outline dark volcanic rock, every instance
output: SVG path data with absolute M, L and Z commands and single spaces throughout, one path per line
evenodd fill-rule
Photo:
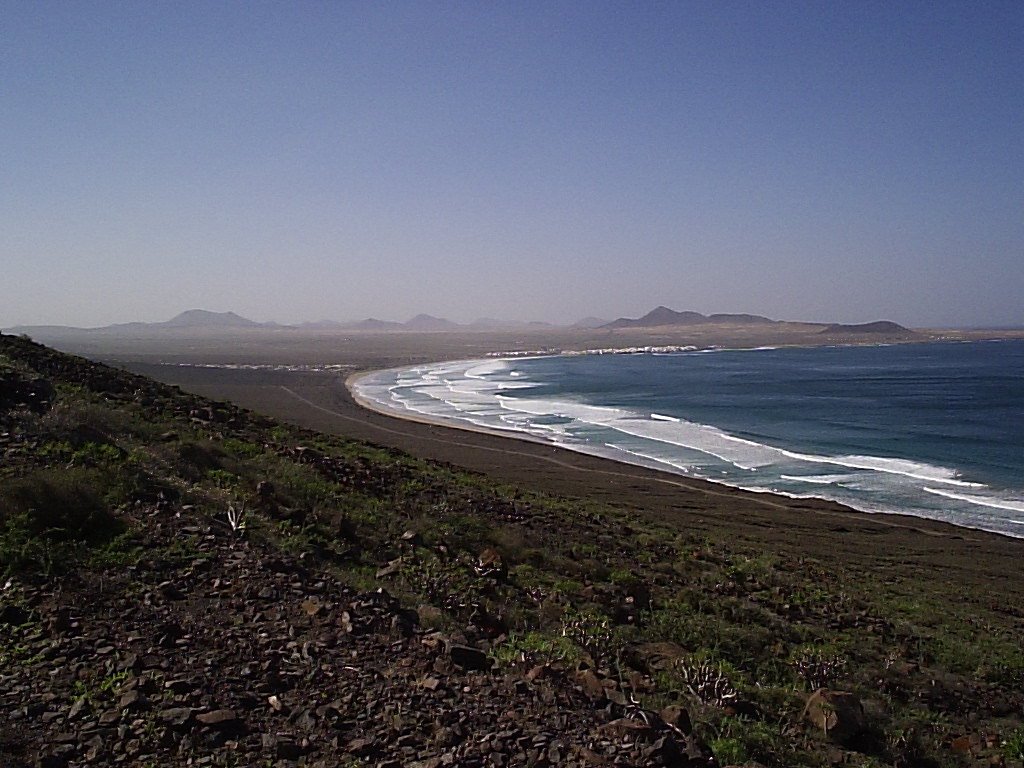
M 177 728 L 186 727 L 191 721 L 193 717 L 193 710 L 186 707 L 173 707 L 159 711 L 159 716 L 160 720 L 167 724 Z
M 0 372 L 0 412 L 18 409 L 23 409 L 37 413 L 43 413 L 50 409 L 55 396 L 55 391 L 53 386 L 48 380 L 40 378 L 25 378 L 12 371 Z
M 466 670 L 473 670 L 486 671 L 490 669 L 492 664 L 491 660 L 486 653 L 476 648 L 460 644 L 450 643 L 447 647 L 446 651 L 448 656 L 456 667 Z

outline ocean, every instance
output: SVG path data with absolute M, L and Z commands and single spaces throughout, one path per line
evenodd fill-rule
M 471 426 L 633 464 L 756 491 L 833 500 L 863 511 L 914 515 L 1024 538 L 1024 339 L 1007 341 L 623 354 L 571 355 L 448 362 L 379 372 L 357 380 L 356 393 L 382 411 L 458 426 Z

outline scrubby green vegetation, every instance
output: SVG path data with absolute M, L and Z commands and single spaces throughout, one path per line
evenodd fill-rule
M 151 511 L 170 506 L 192 510 L 237 535 L 251 537 L 338 573 L 359 589 L 384 587 L 411 607 L 431 606 L 429 622 L 440 628 L 473 624 L 491 638 L 490 654 L 503 669 L 596 669 L 625 703 L 656 710 L 672 704 L 684 707 L 721 764 L 824 765 L 840 759 L 850 765 L 971 765 L 972 755 L 951 746 L 963 736 L 997 737 L 986 755 L 1022 760 L 1023 617 L 1010 595 L 953 604 L 945 590 L 924 580 L 896 583 L 813 561 L 692 534 L 644 517 L 643 510 L 618 509 L 583 500 L 553 498 L 369 445 L 295 429 L 125 374 L 67 358 L 21 340 L 3 337 L 0 372 L 15 393 L 0 404 L 4 459 L 0 472 L 0 573 L 21 578 L 57 577 L 79 569 L 123 568 L 143 557 L 189 562 L 198 552 L 180 537 L 160 553 L 139 548 Z M 838 744 L 803 719 L 806 696 L 820 687 L 850 691 L 864 703 L 866 727 Z M 54 383 L 44 399 L 26 399 L 22 382 L 44 378 Z M 104 697 L 116 680 L 82 680 L 81 697 Z M 0 638 L 0 667 L 19 663 L 18 649 Z

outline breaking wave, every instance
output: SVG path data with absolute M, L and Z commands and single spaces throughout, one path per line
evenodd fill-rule
M 553 396 L 533 378 L 524 359 L 490 359 L 452 362 L 379 372 L 358 379 L 351 385 L 360 400 L 378 410 L 400 416 L 410 415 L 451 426 L 478 429 L 552 444 L 572 450 L 752 490 L 805 498 L 811 496 L 836 501 L 864 511 L 915 515 L 1022 537 L 1020 523 L 1005 512 L 1024 513 L 1024 496 L 963 477 L 958 469 L 907 457 L 840 452 L 833 454 L 737 435 L 719 427 L 651 410 L 584 402 L 564 393 Z

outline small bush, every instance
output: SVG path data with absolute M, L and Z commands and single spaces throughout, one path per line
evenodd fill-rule
M 254 458 L 263 454 L 263 447 L 254 443 L 234 438 L 228 437 L 221 440 L 221 447 L 229 454 L 237 458 Z
M 1003 750 L 1006 758 L 1012 760 L 1024 760 L 1024 726 L 1010 734 L 1003 743 Z
M 747 761 L 747 752 L 743 744 L 739 739 L 730 737 L 719 737 L 711 740 L 710 745 L 712 751 L 719 764 L 724 765 L 738 765 Z
M 571 666 L 576 664 L 582 657 L 580 649 L 572 640 L 564 636 L 533 631 L 529 631 L 523 634 L 511 634 L 506 641 L 494 649 L 493 654 L 500 665 L 512 665 L 523 663 L 531 665 L 559 661 Z
M 207 471 L 223 468 L 223 455 L 215 446 L 192 441 L 181 442 L 177 449 L 179 461 L 178 465 L 182 476 L 194 482 L 199 482 Z
M 0 491 L 0 524 L 5 524 L 10 517 L 20 514 L 26 514 L 31 532 L 55 540 L 100 540 L 108 538 L 115 522 L 102 502 L 104 485 L 103 478 L 95 471 L 79 468 L 61 470 L 43 469 L 21 478 L 8 481 L 7 487 Z
M 77 560 L 81 548 L 72 542 L 62 541 L 53 542 L 32 533 L 30 517 L 23 512 L 6 516 L 4 524 L 0 528 L 0 573 L 4 576 L 23 571 L 38 571 L 48 576 L 68 569 L 71 563 Z
M 107 542 L 123 531 L 123 525 L 111 515 L 103 501 L 103 477 L 94 470 L 73 468 L 64 470 L 42 469 L 24 477 L 10 480 L 0 493 L 0 568 L 7 572 L 34 567 L 47 572 L 60 569 L 64 560 L 69 568 L 74 554 L 84 545 L 95 545 Z

